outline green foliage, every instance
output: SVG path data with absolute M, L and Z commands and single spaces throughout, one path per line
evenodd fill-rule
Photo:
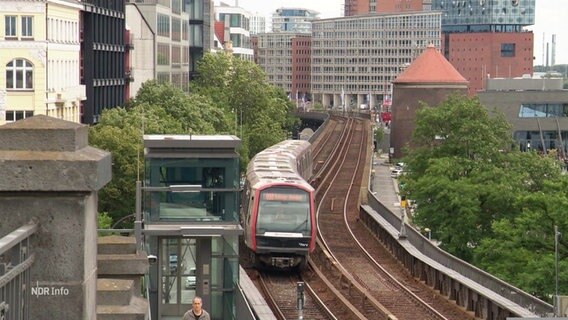
M 249 160 L 255 154 L 269 146 L 286 138 L 299 119 L 289 117 L 289 112 L 294 108 L 283 91 L 267 83 L 265 74 L 259 66 L 251 62 L 233 58 L 223 54 L 207 54 L 200 62 L 198 67 L 199 75 L 198 79 L 192 83 L 192 91 L 211 97 L 226 113 L 234 117 L 233 131 L 240 136 L 243 141 L 244 148 L 240 150 L 242 168 L 245 168 Z
M 99 212 L 97 218 L 97 228 L 100 229 L 110 229 L 112 225 L 112 217 L 109 216 L 107 212 Z
M 476 98 L 452 96 L 438 106 L 431 108 L 426 106 L 417 112 L 417 121 L 412 143 L 415 148 L 409 150 L 405 159 L 407 174 L 400 178 L 405 187 L 403 192 L 419 204 L 413 220 L 420 228 L 428 227 L 442 248 L 459 257 L 483 268 L 499 277 L 543 298 L 552 293 L 553 227 L 557 224 L 561 230 L 568 230 L 568 213 L 564 213 L 568 200 L 568 177 L 562 174 L 559 163 L 552 157 L 538 155 L 534 152 L 520 153 L 513 145 L 509 127 L 499 114 L 490 115 Z M 568 254 L 568 240 L 562 246 L 563 258 Z M 568 271 L 560 277 L 568 282 Z
M 384 137 L 384 132 L 383 128 L 382 128 L 378 127 L 380 128 L 375 128 L 374 133 L 374 138 L 377 145 L 380 145 Z
M 161 84 L 154 81 L 149 81 L 142 86 L 137 95 L 130 103 L 128 108 L 115 108 L 104 111 L 98 124 L 90 128 L 89 139 L 90 145 L 112 152 L 113 164 L 113 180 L 100 191 L 99 204 L 99 209 L 108 212 L 115 221 L 133 212 L 135 203 L 135 184 L 143 172 L 143 134 L 213 134 L 230 126 L 230 122 L 222 110 L 218 108 L 206 97 L 194 94 L 188 95 L 168 84 Z
M 115 221 L 134 212 L 135 200 L 135 183 L 143 172 L 143 134 L 237 134 L 241 139 L 240 157 L 242 170 L 244 170 L 250 158 L 263 149 L 286 138 L 293 127 L 298 124 L 299 119 L 288 116 L 293 107 L 284 92 L 266 82 L 264 72 L 254 63 L 232 58 L 222 54 L 206 54 L 199 66 L 199 79 L 191 84 L 191 93 L 187 94 L 169 84 L 149 81 L 143 84 L 136 96 L 123 108 L 111 109 L 104 111 L 98 124 L 92 127 L 89 134 L 89 143 L 98 148 L 112 152 L 113 168 L 113 180 L 99 192 L 99 209 L 108 212 Z

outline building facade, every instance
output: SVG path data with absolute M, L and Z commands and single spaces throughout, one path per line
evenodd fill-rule
M 4 31 L 1 36 L 0 63 L 4 68 L 4 77 L 0 78 L 0 125 L 40 114 L 75 122 L 79 122 L 81 101 L 85 100 L 85 88 L 80 84 L 79 77 L 80 55 L 79 32 L 79 17 L 82 6 L 75 2 L 59 0 L 49 0 L 45 1 L 0 1 L 0 29 Z
M 312 93 L 315 101 L 320 102 L 326 107 L 356 108 L 365 105 L 372 108 L 378 107 L 381 101 L 386 99 L 392 91 L 391 82 L 400 72 L 430 44 L 439 49 L 441 36 L 441 12 L 414 12 L 407 13 L 372 15 L 326 19 L 313 22 L 312 41 L 311 77 Z
M 130 77 L 129 96 L 134 97 L 144 82 L 151 80 L 156 79 L 156 35 L 149 22 L 145 19 L 136 3 L 126 3 L 125 12 L 127 29 L 129 30 L 129 43 L 131 44 L 130 59 L 126 61 L 129 63 Z
M 253 35 L 266 32 L 266 17 L 262 16 L 260 13 L 256 12 L 251 15 L 250 20 L 250 31 L 251 35 Z
M 266 73 L 268 82 L 283 89 L 292 99 L 305 101 L 311 99 L 310 85 L 311 35 L 303 33 L 281 32 L 277 33 L 266 33 L 258 34 L 256 47 L 258 51 L 257 58 L 257 63 Z
M 87 99 L 84 103 L 81 122 L 87 124 L 97 123 L 103 110 L 123 106 L 127 100 L 127 82 L 130 78 L 126 70 L 125 19 L 125 1 L 118 1 L 83 0 L 84 8 L 81 15 L 81 82 L 86 88 Z
M 153 33 L 155 37 L 153 64 L 149 66 L 149 57 L 141 57 L 142 62 L 147 65 L 140 66 L 134 65 L 137 69 L 142 68 L 147 76 L 154 67 L 155 79 L 161 82 L 167 82 L 185 91 L 189 91 L 189 81 L 197 75 L 197 63 L 203 56 L 205 52 L 209 52 L 213 47 L 214 40 L 213 11 L 212 0 L 129 0 L 131 4 L 136 5 L 136 10 L 141 16 L 137 21 L 143 21 L 144 25 L 133 23 L 129 24 L 135 34 L 146 34 Z M 145 37 L 145 48 L 149 43 L 149 39 Z M 140 30 L 136 30 L 135 25 L 140 26 Z
M 480 101 L 489 111 L 495 110 L 503 114 L 505 118 L 512 126 L 512 135 L 521 151 L 535 150 L 539 152 L 549 152 L 555 149 L 558 156 L 567 159 L 568 149 L 568 90 L 562 90 L 563 79 L 543 79 L 519 78 L 515 79 L 504 78 L 502 79 L 488 79 L 484 90 L 477 93 Z
M 311 33 L 311 25 L 313 21 L 317 21 L 319 13 L 313 10 L 298 8 L 279 8 L 272 14 L 272 32 L 282 32 L 305 33 Z
M 420 11 L 424 9 L 424 5 L 431 2 L 424 0 L 345 0 L 344 15 L 347 16 L 353 16 L 371 13 L 386 13 L 403 12 Z
M 244 60 L 253 61 L 253 51 L 250 39 L 250 20 L 252 15 L 247 11 L 239 7 L 231 6 L 221 3 L 221 6 L 215 6 L 215 17 L 217 21 L 223 22 L 224 26 L 224 41 L 231 41 L 232 45 L 232 51 L 234 56 Z
M 432 10 L 443 10 L 442 22 L 443 40 L 443 54 L 470 83 L 470 95 L 482 90 L 485 83 L 484 79 L 488 77 L 519 77 L 525 74 L 533 74 L 533 54 L 534 37 L 532 32 L 523 31 L 523 27 L 534 24 L 535 12 L 535 0 L 519 0 L 493 1 L 483 0 L 466 2 L 462 1 L 456 1 L 432 0 Z

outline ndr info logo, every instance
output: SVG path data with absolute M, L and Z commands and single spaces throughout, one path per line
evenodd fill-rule
M 65 296 L 69 295 L 69 289 L 62 286 L 61 287 L 49 286 L 39 286 L 39 282 L 36 282 L 36 286 L 35 287 L 31 287 L 31 294 L 34 295 L 39 298 L 39 296 Z

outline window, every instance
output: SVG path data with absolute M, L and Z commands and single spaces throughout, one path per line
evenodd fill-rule
M 16 37 L 17 35 L 16 16 L 5 16 L 5 37 Z
M 159 43 L 158 45 L 157 64 L 160 65 L 169 65 L 170 63 L 170 48 L 169 44 L 163 44 Z
M 502 43 L 501 46 L 501 57 L 515 57 L 515 50 L 516 44 L 512 43 Z
M 519 116 L 521 118 L 532 118 L 555 117 L 568 117 L 568 103 L 540 103 L 538 104 L 522 104 L 520 109 Z
M 6 89 L 33 89 L 33 65 L 29 61 L 21 59 L 16 59 L 9 62 L 6 66 Z
M 34 116 L 33 115 L 33 111 L 19 111 L 9 110 L 7 111 L 6 112 L 6 122 L 12 122 L 30 117 Z
M 25 16 L 21 17 L 21 36 L 27 38 L 32 38 L 33 36 L 33 17 L 29 16 Z
M 170 17 L 166 15 L 160 14 L 159 13 L 157 18 L 158 24 L 158 28 L 157 26 L 158 31 L 158 35 L 168 37 L 170 37 Z

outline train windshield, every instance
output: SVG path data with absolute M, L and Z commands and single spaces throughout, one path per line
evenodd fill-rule
M 278 232 L 301 233 L 305 236 L 309 236 L 311 228 L 310 209 L 310 196 L 308 192 L 296 188 L 274 187 L 261 191 L 260 196 L 257 224 L 256 228 L 257 233 L 272 232 Z

